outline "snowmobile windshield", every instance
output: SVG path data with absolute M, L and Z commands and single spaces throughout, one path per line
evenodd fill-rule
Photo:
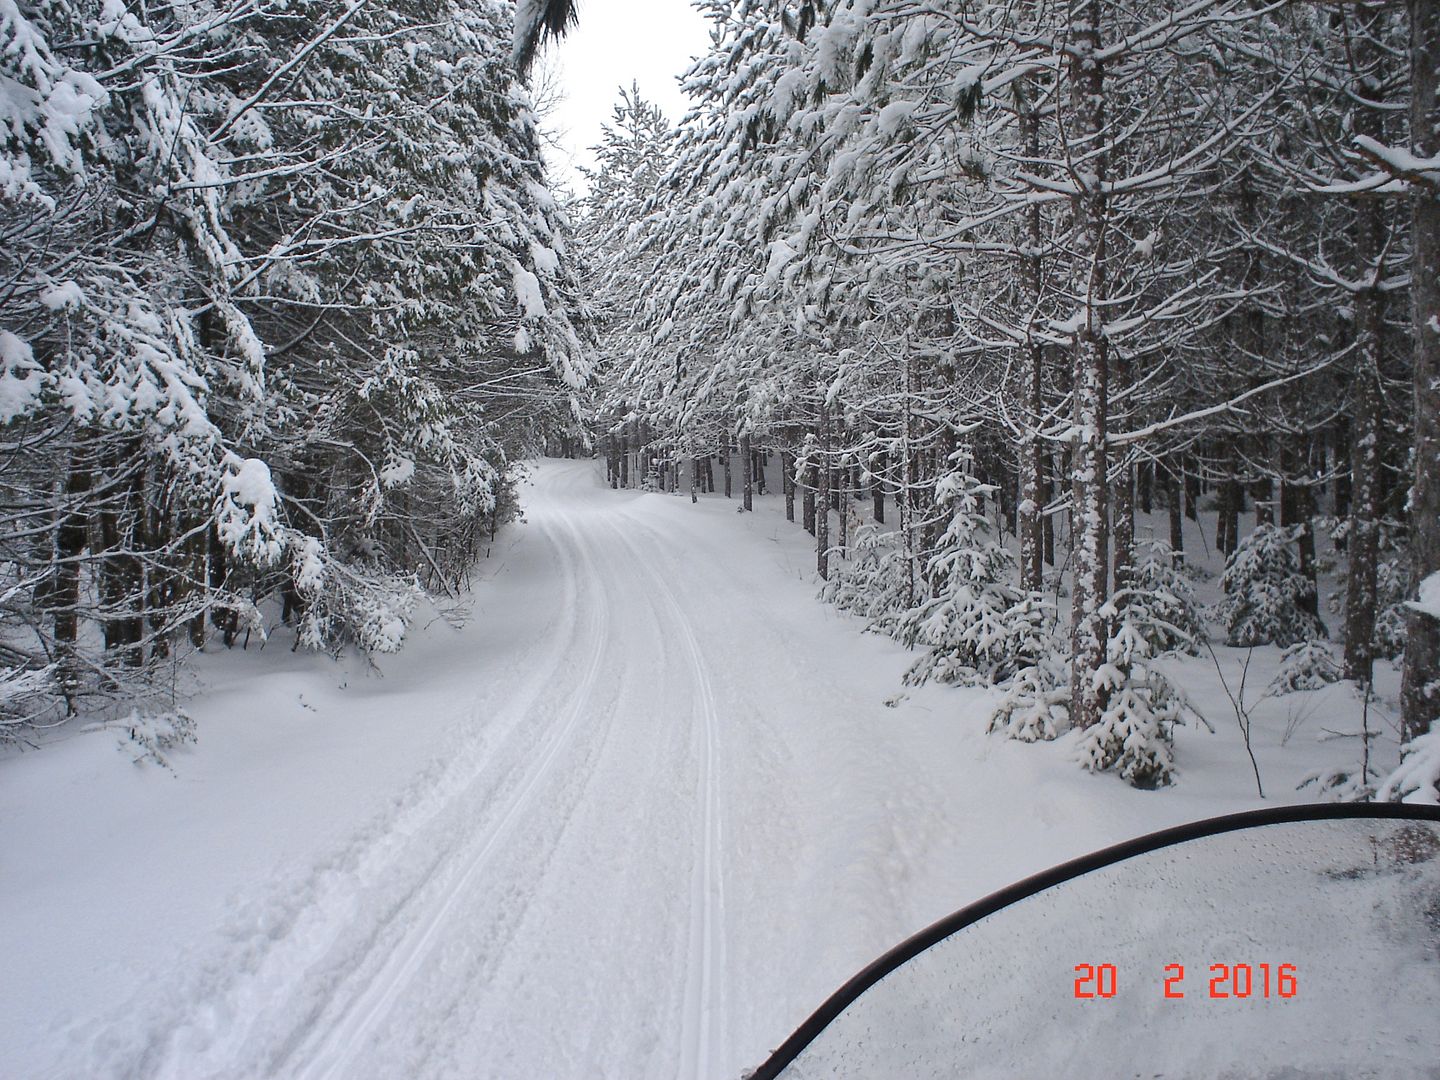
M 896 948 L 851 980 L 755 1073 L 756 1080 L 827 1078 L 984 1080 L 1045 1077 L 1299 1080 L 1303 1078 L 1440 1078 L 1440 811 L 1428 807 L 1356 806 L 1291 808 L 1219 818 L 1146 837 L 1067 864 L 971 905 Z

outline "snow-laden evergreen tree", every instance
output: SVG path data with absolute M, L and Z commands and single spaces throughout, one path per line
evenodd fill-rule
M 1083 731 L 1076 748 L 1082 765 L 1093 771 L 1112 770 L 1133 786 L 1150 789 L 1170 784 L 1174 778 L 1173 728 L 1182 722 L 1187 702 L 1168 677 L 1156 666 L 1155 627 L 1146 623 L 1140 605 L 1130 606 L 1135 597 L 1122 591 L 1103 614 L 1115 627 L 1107 643 L 1106 662 L 1094 676 L 1104 707 L 1099 722 Z
M 1270 691 L 1278 695 L 1318 689 L 1342 679 L 1343 671 L 1329 646 L 1322 642 L 1307 640 L 1291 645 L 1282 654 L 1280 666 L 1269 687 Z
M 1374 625 L 1373 655 L 1392 661 L 1398 661 L 1404 653 L 1406 636 L 1405 627 L 1406 618 L 1405 605 L 1409 574 L 1408 555 L 1403 554 L 1381 560 L 1377 567 L 1376 594 L 1377 614 Z
M 1021 668 L 1010 681 L 990 717 L 987 727 L 990 733 L 1025 742 L 1047 741 L 1055 739 L 1069 729 L 1070 683 L 1069 666 L 1060 656 L 1058 639 L 1052 639 L 1052 648 L 1038 657 L 1034 663 Z
M 590 188 L 580 207 L 579 239 L 587 251 L 591 273 L 589 292 L 596 315 L 600 347 L 598 373 L 606 392 L 597 403 L 596 423 L 611 456 L 628 452 L 636 401 L 661 401 L 665 395 L 653 381 L 657 374 L 646 363 L 660 334 L 650 329 L 656 299 L 648 284 L 656 259 L 649 249 L 654 242 L 653 202 L 665 201 L 663 182 L 674 158 L 674 132 L 667 118 L 634 87 L 623 90 L 594 150 L 596 165 L 584 171 Z M 646 420 L 671 437 L 672 450 L 674 425 L 648 414 Z M 696 447 L 686 442 L 692 458 Z
M 275 463 L 291 495 L 311 513 L 295 522 L 333 558 L 365 563 L 371 576 L 387 569 L 396 576 L 377 595 L 405 595 L 404 581 L 414 572 L 436 587 L 454 589 L 508 496 L 510 458 L 534 447 L 543 428 L 574 423 L 591 362 L 578 332 L 578 287 L 568 266 L 564 217 L 543 185 L 534 120 L 523 93 L 511 84 L 505 48 L 507 9 L 502 3 L 459 5 L 437 2 L 427 7 L 359 12 L 353 28 L 369 30 L 362 44 L 322 45 L 300 80 L 314 106 L 269 122 L 281 142 L 298 141 L 306 129 L 334 133 L 322 150 L 338 160 L 322 173 L 283 178 L 267 184 L 286 197 L 251 226 L 269 248 L 264 274 L 270 301 L 261 314 L 268 338 L 301 342 L 278 363 L 272 414 L 264 422 L 285 457 Z M 343 610 L 346 575 L 336 569 L 334 614 Z M 393 102 L 382 116 L 365 106 L 376 99 Z M 307 254 L 298 264 L 281 257 L 297 247 Z M 353 622 L 356 631 L 368 620 L 361 605 Z M 503 411 L 509 420 L 499 427 L 489 417 Z
M 868 522 L 856 530 L 846 559 L 839 563 L 821 591 L 821 596 L 841 609 L 867 619 L 867 629 L 896 637 L 902 634 L 900 623 L 908 611 L 913 593 L 913 566 L 904 549 L 898 530 Z
M 1152 656 L 1158 657 L 1175 652 L 1197 654 L 1206 638 L 1203 620 L 1187 575 L 1183 558 L 1163 542 L 1153 541 L 1145 546 L 1145 554 L 1136 562 L 1123 603 L 1131 612 L 1131 623 L 1146 635 Z
M 202 647 L 211 621 L 230 645 L 274 622 L 260 608 L 275 597 L 308 643 L 396 647 L 416 582 L 454 590 L 484 538 L 513 506 L 512 461 L 554 428 L 577 423 L 591 362 L 563 216 L 544 186 L 530 106 L 508 67 L 511 7 L 503 1 L 285 10 L 234 4 L 144 9 L 48 2 L 0 8 L 0 105 L 5 123 L 0 131 L 0 421 L 14 447 L 3 530 L 5 665 L 49 678 L 49 702 L 25 707 L 76 709 L 84 695 L 144 690 L 151 668 L 184 641 Z
M 1386 519 L 1376 523 L 1376 558 L 1374 589 L 1375 613 L 1369 657 L 1399 662 L 1405 647 L 1405 603 L 1408 589 L 1409 553 L 1405 549 L 1406 529 L 1402 520 Z M 1347 617 L 1348 587 L 1346 592 L 1333 591 L 1327 599 L 1326 609 L 1345 626 L 1347 641 L 1351 632 L 1363 628 L 1363 622 L 1356 628 Z M 1335 522 L 1331 519 L 1322 519 L 1319 527 L 1330 526 L 1330 534 L 1337 549 L 1348 551 L 1351 532 L 1348 522 Z M 1324 559 L 1321 564 L 1328 569 L 1335 565 L 1334 559 Z M 1360 682 L 1366 678 L 1362 670 Z
M 960 450 L 951 460 L 949 469 L 937 484 L 937 501 L 950 518 L 926 565 L 928 597 L 899 617 L 896 630 L 901 641 L 924 652 L 906 674 L 906 682 L 918 685 L 930 680 L 968 685 L 992 685 L 1005 681 L 1022 668 L 1033 665 L 1053 645 L 1046 630 L 1050 608 L 1039 595 L 1023 593 L 1016 585 L 1015 556 L 997 539 L 983 505 L 990 488 L 974 479 L 968 454 Z
M 1107 644 L 1107 664 L 1100 675 L 1106 708 L 1101 723 L 1084 731 L 1079 744 L 1082 764 L 1095 771 L 1113 769 L 1134 786 L 1151 787 L 1170 783 L 1173 770 L 1172 726 L 1181 721 L 1186 699 L 1155 663 L 1169 654 L 1197 652 L 1205 633 L 1180 559 L 1163 543 L 1155 542 L 1135 568 L 1129 586 L 1117 592 L 1105 615 L 1114 628 Z M 989 731 L 1022 741 L 1052 740 L 1070 728 L 1068 671 L 1056 642 L 1012 678 L 990 719 Z
M 6 477 L 7 499 L 20 513 L 6 516 L 3 546 L 11 576 L 0 608 L 9 627 L 7 662 L 23 669 L 49 668 L 55 675 L 50 702 L 74 712 L 81 696 L 109 686 L 139 686 L 136 673 L 150 659 L 163 659 L 176 626 L 205 610 L 196 549 L 208 545 L 238 561 L 274 559 L 276 532 L 269 478 L 229 445 L 219 424 L 224 399 L 252 406 L 264 391 L 263 349 L 234 299 L 244 286 L 240 252 L 225 217 L 223 152 L 211 144 L 191 101 L 197 51 L 211 50 L 213 63 L 234 58 L 231 35 L 207 30 L 243 16 L 233 7 L 193 13 L 200 38 L 170 37 L 176 16 L 159 12 L 153 25 L 125 9 L 57 3 L 8 8 L 0 19 L 0 78 L 17 91 L 5 94 L 6 123 L 0 139 L 0 225 L 4 283 L 0 288 L 0 334 L 6 356 L 4 422 L 20 454 Z
M 1315 612 L 1316 599 L 1313 580 L 1301 572 L 1293 546 L 1303 526 L 1285 527 L 1271 524 L 1259 526 L 1242 541 L 1228 560 L 1220 582 L 1224 595 L 1214 612 L 1225 628 L 1227 645 L 1246 647 L 1263 644 L 1289 645 L 1325 637 L 1325 629 Z
M 1380 785 L 1374 796 L 1377 801 L 1404 801 L 1440 805 L 1440 731 L 1432 730 L 1402 746 L 1403 757 L 1400 764 Z

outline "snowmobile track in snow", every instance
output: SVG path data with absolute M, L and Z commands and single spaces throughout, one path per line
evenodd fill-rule
M 709 670 L 687 615 L 663 573 L 656 572 L 630 539 L 617 529 L 620 539 L 646 573 L 681 634 L 694 680 L 700 724 L 698 730 L 698 804 L 702 814 L 692 877 L 691 912 L 678 1077 L 702 1079 L 725 1048 L 726 1028 L 725 904 L 721 853 L 724 845 L 721 788 L 717 778 L 720 753 L 718 708 Z M 664 551 L 664 538 L 645 527 L 636 525 L 658 538 Z
M 454 873 L 440 896 L 427 899 L 427 910 L 419 914 L 388 954 L 378 970 L 353 991 L 339 1018 L 318 1037 L 318 1045 L 302 1049 L 303 1062 L 291 1071 L 295 1077 L 311 1080 L 344 1076 L 368 1035 L 380 1024 L 438 944 L 455 905 L 534 802 L 553 770 L 563 748 L 570 743 L 591 701 L 591 694 L 600 673 L 608 632 L 608 610 L 605 604 L 592 605 L 591 628 L 585 633 L 591 643 L 582 678 L 568 705 L 563 722 L 555 725 L 521 783 L 497 815 L 493 825 L 475 837 L 458 873 Z M 582 567 L 567 566 L 574 580 L 595 570 L 568 514 L 561 519 L 566 533 L 581 556 Z
M 187 1014 L 147 1059 L 165 1077 L 249 1075 L 234 1068 L 244 1060 L 268 1074 L 312 1079 L 370 1075 L 405 1042 L 406 1068 L 422 1069 L 461 1050 L 413 1030 L 419 1009 L 496 1011 L 496 997 L 525 984 L 526 963 L 545 922 L 532 922 L 539 890 L 549 890 L 543 911 L 556 914 L 550 863 L 574 825 L 581 844 L 615 809 L 616 769 L 638 737 L 652 740 L 664 768 L 643 804 L 651 813 L 665 805 L 679 829 L 659 828 L 650 869 L 669 882 L 645 960 L 658 980 L 649 1023 L 670 1033 L 669 1053 L 634 1063 L 639 1075 L 694 1080 L 711 1076 L 729 1052 L 721 720 L 715 685 L 691 616 L 671 581 L 682 571 L 665 536 L 611 503 L 598 515 L 548 501 L 534 519 L 550 553 L 559 595 L 544 646 L 513 669 L 521 678 L 513 691 L 464 721 L 462 744 L 343 851 L 343 861 L 314 878 L 305 904 L 276 925 L 283 928 L 214 983 L 193 987 Z M 589 1035 L 580 1060 L 613 1061 L 613 1048 Z M 606 910 L 619 915 L 632 907 L 623 889 L 608 893 Z M 577 970 L 565 993 L 604 985 Z M 650 613 L 644 629 L 624 608 L 628 596 Z M 610 941 L 579 961 L 600 972 Z M 675 695 L 659 713 L 645 687 Z M 635 1022 L 625 1027 L 642 1046 L 650 1027 Z M 498 1057 L 485 1063 L 495 1076 L 508 1066 Z M 615 866 L 625 865 L 622 847 L 609 852 Z M 627 663 L 627 648 L 651 660 Z M 218 1017 L 246 1017 L 233 1027 Z

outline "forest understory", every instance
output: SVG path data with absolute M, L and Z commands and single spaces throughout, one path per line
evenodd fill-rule
M 1228 557 L 1220 545 L 1254 509 L 1196 484 L 1189 499 L 1177 489 L 1174 514 L 1166 504 L 1171 495 L 1139 488 L 1135 511 L 1136 547 L 1143 553 L 1135 587 L 1136 602 L 1159 629 L 1151 649 L 1159 688 L 1173 705 L 1160 726 L 1140 730 L 1143 737 L 1170 743 L 1177 724 L 1213 734 L 1217 725 L 1239 733 L 1243 745 L 1289 746 L 1294 739 L 1317 744 L 1299 756 L 1307 761 L 1331 755 L 1284 790 L 1266 789 L 1257 761 L 1247 764 L 1257 798 L 1366 800 L 1399 765 L 1401 744 L 1399 650 L 1376 660 L 1372 679 L 1360 684 L 1344 679 L 1341 653 L 1326 640 L 1326 626 L 1342 614 L 1346 586 L 1343 529 L 1324 534 L 1310 555 L 1313 579 L 1253 541 Z M 997 487 L 977 484 L 968 503 L 969 546 L 996 575 L 970 594 L 916 602 L 916 583 L 895 568 L 903 531 L 878 482 L 866 488 L 857 472 L 831 478 L 828 514 L 783 476 L 779 456 L 754 450 L 749 471 L 735 454 L 681 463 L 678 470 L 642 452 L 606 462 L 611 484 L 684 497 L 693 493 L 675 481 L 695 477 L 694 494 L 724 499 L 806 534 L 813 558 L 821 535 L 828 537 L 823 576 L 807 564 L 796 575 L 819 583 L 817 597 L 855 616 L 858 630 L 891 636 L 917 654 L 901 680 L 904 688 L 936 682 L 989 688 L 988 731 L 1029 742 L 1053 738 L 1066 731 L 1064 686 L 1053 684 L 1048 699 L 1025 677 L 986 677 L 960 658 L 1003 656 L 1006 613 L 1015 598 L 1004 591 L 1003 571 L 1015 569 L 1019 539 L 1001 526 L 990 533 L 987 524 L 1008 519 Z M 1288 642 L 1267 640 L 1254 628 L 1273 613 L 1236 604 L 1234 596 L 1259 589 L 1308 598 L 1304 628 Z M 1071 586 L 1065 566 L 1051 564 L 1044 554 L 1065 550 L 1063 539 L 1042 547 L 1047 603 L 1029 629 L 1039 641 L 1053 640 L 1068 623 Z M 1386 607 L 1386 623 L 1398 637 L 1403 616 L 1392 597 Z M 1144 788 L 1171 781 L 1166 747 L 1167 775 L 1124 778 Z M 974 634 L 964 645 L 955 641 L 956 626 Z M 1087 750 L 1077 758 L 1093 768 Z

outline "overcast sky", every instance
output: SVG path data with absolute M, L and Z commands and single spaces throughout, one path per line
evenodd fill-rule
M 642 97 L 660 106 L 672 124 L 678 121 L 687 105 L 675 79 L 709 46 L 708 22 L 684 0 L 578 0 L 579 24 L 561 42 L 546 44 L 539 64 L 558 65 L 563 98 L 544 126 L 559 137 L 560 151 L 549 155 L 558 180 L 580 192 L 584 186 L 573 165 L 594 165 L 589 149 L 599 141 L 602 125 L 610 120 L 620 87 L 638 82 Z

